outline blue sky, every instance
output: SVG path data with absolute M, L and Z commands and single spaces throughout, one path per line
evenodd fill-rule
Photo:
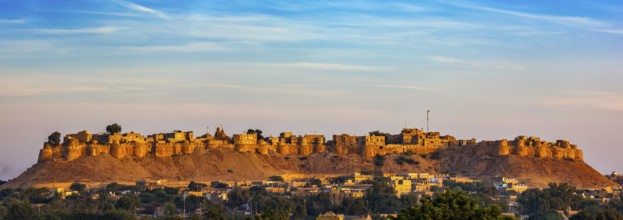
M 84 129 L 101 133 L 107 124 L 118 122 L 127 131 L 148 133 L 183 129 L 201 133 L 222 124 L 229 133 L 241 132 L 249 128 L 258 128 L 269 134 L 290 130 L 297 134 L 314 133 L 348 133 L 360 135 L 376 129 L 397 134 L 403 126 L 425 128 L 425 111 L 431 109 L 431 129 L 462 138 L 497 139 L 526 135 L 540 136 L 549 140 L 567 139 L 584 149 L 586 161 L 602 172 L 621 171 L 620 131 L 623 120 L 623 18 L 623 5 L 615 1 L 307 1 L 175 1 L 68 1 L 0 0 L 0 179 L 13 178 L 35 162 L 38 150 L 51 132 L 72 133 Z

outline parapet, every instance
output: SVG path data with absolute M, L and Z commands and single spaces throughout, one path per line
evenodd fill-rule
M 505 139 L 496 141 L 482 141 L 477 143 L 476 139 L 466 140 L 458 140 L 452 136 L 447 135 L 441 136 L 440 132 L 427 132 L 417 129 L 403 129 L 400 134 L 394 135 L 383 133 L 379 135 L 356 136 L 347 134 L 333 135 L 333 140 L 328 143 L 323 135 L 294 135 L 290 132 L 283 132 L 277 137 L 269 137 L 265 139 L 258 139 L 257 134 L 236 134 L 230 139 L 221 127 L 217 127 L 214 137 L 207 135 L 195 138 L 192 132 L 185 132 L 178 130 L 171 133 L 163 133 L 153 134 L 146 137 L 138 133 L 131 132 L 124 134 L 91 134 L 86 130 L 74 134 L 66 135 L 62 145 L 52 146 L 46 143 L 40 151 L 38 161 L 43 161 L 55 159 L 75 160 L 84 156 L 98 156 L 108 154 L 115 158 L 122 159 L 128 157 L 141 158 L 150 156 L 161 157 L 168 157 L 191 154 L 200 150 L 228 149 L 248 153 L 255 153 L 266 155 L 274 153 L 284 155 L 306 155 L 330 151 L 339 155 L 356 154 L 366 158 L 371 158 L 377 155 L 409 153 L 422 154 L 427 154 L 448 148 L 476 147 L 477 154 L 488 154 L 492 156 L 518 155 L 519 156 L 579 160 L 583 160 L 583 152 L 567 140 L 558 140 L 554 142 L 546 142 L 537 137 L 519 136 L 510 141 Z
M 510 154 L 529 157 L 533 156 L 541 158 L 571 159 L 572 160 L 583 160 L 582 150 L 577 149 L 577 145 L 573 145 L 565 140 L 558 140 L 552 143 L 544 141 L 536 137 L 517 136 L 511 143 L 505 140 L 497 141 L 494 147 L 490 151 L 490 155 L 495 156 L 502 156 Z M 490 145 L 483 144 L 486 142 L 482 142 L 473 146 L 479 147 L 490 146 Z

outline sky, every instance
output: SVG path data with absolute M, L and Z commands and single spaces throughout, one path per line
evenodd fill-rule
M 513 138 L 519 135 L 537 136 L 550 141 L 566 139 L 583 149 L 586 162 L 601 172 L 623 171 L 621 139 L 623 115 L 623 5 L 618 1 L 597 0 L 503 1 L 377 1 L 355 0 L 278 1 L 196 0 L 173 1 L 149 0 L 76 0 L 56 1 L 34 0 L 0 0 L 0 179 L 7 180 L 18 175 L 36 162 L 38 153 L 50 132 L 59 131 L 64 135 L 86 129 L 93 133 L 102 133 L 108 124 L 119 123 L 124 130 L 147 134 L 189 129 L 199 135 L 222 125 L 228 134 L 241 133 L 249 128 L 262 129 L 267 136 L 288 130 L 298 134 L 349 134 L 362 135 L 375 130 L 397 134 L 404 127 L 426 128 L 426 111 L 430 110 L 430 130 L 464 139 L 492 140 Z

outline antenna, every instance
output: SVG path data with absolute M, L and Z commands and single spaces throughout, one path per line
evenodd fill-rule
M 429 116 L 430 110 L 427 110 L 427 132 L 430 132 L 429 127 Z

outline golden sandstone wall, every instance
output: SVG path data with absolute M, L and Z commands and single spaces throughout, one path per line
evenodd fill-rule
M 325 142 L 324 136 L 318 135 L 292 136 L 291 132 L 283 132 L 280 137 L 270 137 L 265 140 L 257 138 L 256 134 L 245 134 L 235 135 L 230 139 L 216 139 L 208 134 L 199 138 L 194 138 L 191 133 L 187 132 L 184 138 L 164 140 L 167 135 L 157 134 L 145 139 L 142 135 L 134 133 L 123 135 L 110 135 L 122 139 L 93 136 L 84 131 L 77 134 L 67 135 L 62 145 L 52 146 L 46 142 L 40 151 L 38 161 L 57 160 L 64 160 L 71 161 L 86 156 L 94 156 L 109 155 L 118 159 L 123 159 L 128 157 L 141 158 L 149 156 L 166 157 L 191 154 L 198 151 L 218 149 L 229 149 L 244 153 L 258 153 L 264 155 L 274 154 L 287 155 L 309 155 L 315 153 L 331 152 L 339 155 L 357 154 L 368 159 L 378 155 L 409 153 L 420 154 L 428 154 L 449 148 L 473 148 L 480 154 L 495 156 L 515 155 L 529 157 L 583 160 L 583 152 L 574 145 L 565 140 L 559 140 L 555 142 L 547 142 L 535 137 L 528 137 L 520 136 L 511 141 L 505 140 L 493 141 L 457 140 L 450 136 L 440 136 L 437 132 L 424 133 L 420 130 L 406 129 L 401 134 L 392 136 L 370 136 L 333 135 L 333 141 Z M 410 140 L 408 144 L 397 143 L 387 143 L 386 137 L 391 142 L 398 140 Z M 98 140 L 111 141 L 114 143 L 98 143 Z M 226 137 L 223 130 L 219 130 L 218 135 Z
M 467 145 L 478 148 L 489 149 L 486 154 L 493 156 L 517 155 L 520 156 L 546 158 L 564 159 L 579 160 L 583 160 L 583 152 L 574 145 L 565 140 L 559 140 L 556 142 L 551 143 L 543 141 L 535 137 L 525 137 L 521 136 L 512 141 L 503 140 L 497 141 L 485 141 L 475 144 Z

